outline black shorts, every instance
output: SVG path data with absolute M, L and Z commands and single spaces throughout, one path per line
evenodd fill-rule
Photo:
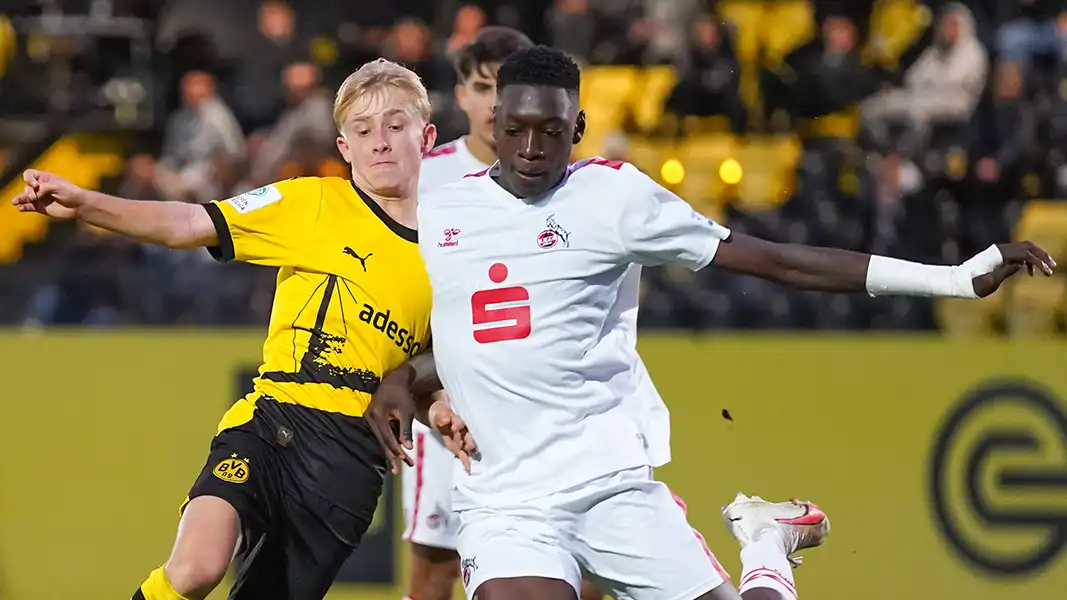
M 318 600 L 326 594 L 338 572 L 372 522 L 386 473 L 384 458 L 367 424 L 362 419 L 296 406 L 265 397 L 257 401 L 253 418 L 248 423 L 222 431 L 212 442 L 210 456 L 188 495 L 190 500 L 199 496 L 218 496 L 233 505 L 241 519 L 242 539 L 236 580 L 229 596 L 230 600 Z

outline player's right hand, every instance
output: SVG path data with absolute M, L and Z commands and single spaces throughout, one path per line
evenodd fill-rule
M 460 461 L 467 473 L 470 473 L 471 458 L 477 451 L 476 445 L 465 423 L 460 416 L 453 411 L 446 395 L 433 402 L 428 411 L 428 416 L 431 426 L 440 434 L 445 445 Z
M 975 293 L 978 297 L 983 298 L 997 291 L 1003 282 L 1025 268 L 1029 276 L 1033 276 L 1037 271 L 1046 276 L 1052 276 L 1057 265 L 1054 259 L 1043 249 L 1030 241 L 1024 241 L 996 245 L 1002 257 L 1002 263 L 991 271 L 973 278 L 972 282 Z
M 374 394 L 363 417 L 380 445 L 391 473 L 399 475 L 402 463 L 414 467 L 414 461 L 405 451 L 413 449 L 411 429 L 416 410 L 416 401 L 407 386 L 401 383 L 392 382 L 388 377 L 383 380 Z M 397 425 L 394 432 L 394 421 Z
M 78 210 L 85 201 L 86 191 L 57 175 L 47 172 L 30 169 L 24 172 L 23 177 L 25 184 L 24 191 L 13 199 L 12 204 L 21 212 L 35 212 L 59 219 L 71 219 L 76 218 Z

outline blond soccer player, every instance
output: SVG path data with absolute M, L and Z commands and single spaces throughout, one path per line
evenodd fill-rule
M 174 547 L 167 562 L 148 576 L 132 598 L 151 600 L 202 599 L 219 585 L 235 556 L 240 561 L 230 599 L 321 599 L 370 524 L 382 489 L 387 461 L 362 416 L 382 376 L 429 345 L 431 291 L 418 250 L 416 227 L 417 184 L 422 156 L 434 146 L 436 135 L 425 88 L 413 72 L 380 58 L 355 71 L 338 89 L 334 110 L 338 150 L 351 166 L 351 178 L 301 178 L 280 182 L 206 205 L 128 200 L 78 188 L 57 174 L 31 170 L 24 173 L 25 189 L 14 201 L 19 210 L 85 222 L 139 240 L 176 249 L 204 247 L 219 261 L 235 260 L 278 268 L 278 280 L 262 364 L 252 393 L 236 402 L 222 419 L 207 458 L 183 505 Z M 182 385 L 181 375 L 160 385 Z

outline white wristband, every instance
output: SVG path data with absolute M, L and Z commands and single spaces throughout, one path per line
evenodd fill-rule
M 940 297 L 977 298 L 973 286 L 973 278 L 991 271 L 1003 262 L 1003 258 L 998 248 L 993 245 L 959 266 L 936 266 L 917 263 L 875 255 L 870 258 L 867 274 L 866 287 L 870 296 L 891 295 L 902 295 L 932 297 Z

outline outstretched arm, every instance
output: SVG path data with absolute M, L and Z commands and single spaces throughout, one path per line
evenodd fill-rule
M 218 243 L 216 230 L 206 209 L 201 205 L 178 202 L 137 201 L 115 197 L 96 192 L 86 191 L 87 197 L 76 216 L 85 222 L 140 241 L 175 249 L 187 249 L 214 246 Z
M 176 202 L 154 202 L 129 200 L 83 189 L 57 175 L 43 171 L 27 170 L 24 174 L 25 190 L 13 199 L 13 203 L 20 212 L 37 212 L 61 219 L 78 219 L 98 227 L 145 242 L 177 249 L 185 249 L 218 244 L 216 230 L 208 213 L 203 206 Z
M 718 245 L 712 264 L 737 273 L 751 275 L 793 287 L 820 291 L 852 293 L 865 291 L 871 295 L 900 295 L 975 298 L 984 297 L 994 292 L 1005 279 L 1024 267 L 1032 274 L 1036 270 L 1050 276 L 1056 263 L 1044 250 L 1028 242 L 994 245 L 959 266 L 929 265 L 838 249 L 776 243 L 740 234 L 732 233 Z
M 992 246 L 959 266 L 929 265 L 837 249 L 776 243 L 733 232 L 694 211 L 689 204 L 631 167 L 621 170 L 625 185 L 619 192 L 626 200 L 619 208 L 620 261 L 649 265 L 678 264 L 697 270 L 711 264 L 738 273 L 755 276 L 797 288 L 835 292 L 867 292 L 872 295 L 898 295 L 979 298 L 993 293 L 1004 280 L 1025 267 L 1031 273 L 1038 270 L 1048 277 L 1057 264 L 1044 250 L 1029 242 L 1008 243 Z

